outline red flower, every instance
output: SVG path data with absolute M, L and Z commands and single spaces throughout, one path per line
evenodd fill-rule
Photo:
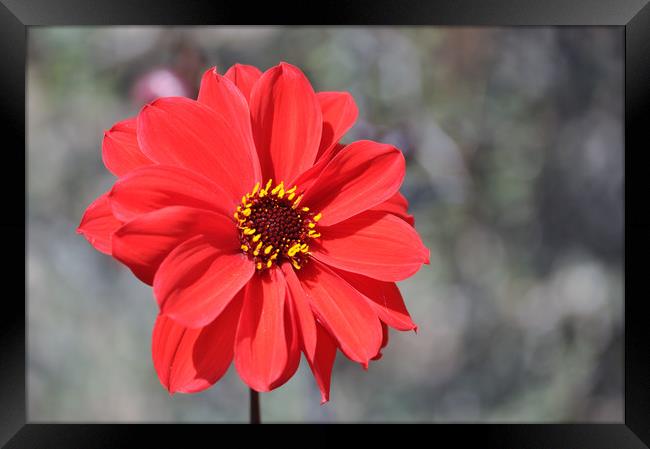
M 118 179 L 112 189 L 89 206 L 78 229 L 94 247 L 124 263 L 141 280 L 151 285 L 161 310 L 153 331 L 152 358 L 161 383 L 171 392 L 198 392 L 217 382 L 234 360 L 239 376 L 256 391 L 269 391 L 285 383 L 295 372 L 303 351 L 321 390 L 323 402 L 328 400 L 331 369 L 337 349 L 366 368 L 387 343 L 387 325 L 401 331 L 415 329 L 395 282 L 413 275 L 430 258 L 407 213 L 407 202 L 399 192 L 406 166 L 401 152 L 390 145 L 361 140 L 345 146 L 337 142 L 355 122 L 358 111 L 350 94 L 339 92 L 315 92 L 301 70 L 283 62 L 263 73 L 251 66 L 234 65 L 221 77 L 214 68 L 205 72 L 197 101 L 179 97 L 161 98 L 143 107 L 137 117 L 118 123 L 104 135 L 103 162 Z

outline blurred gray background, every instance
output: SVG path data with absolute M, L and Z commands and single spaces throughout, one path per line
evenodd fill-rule
M 196 94 L 201 73 L 216 64 L 222 73 L 234 62 L 254 64 L 264 70 L 284 60 L 302 67 L 317 90 L 350 90 L 361 110 L 358 122 L 345 141 L 367 138 L 395 144 L 407 155 L 407 175 L 403 188 L 420 233 L 431 252 L 431 264 L 399 286 L 419 330 L 418 334 L 393 332 L 384 357 L 366 372 L 339 354 L 333 373 L 331 402 L 323 406 L 305 359 L 289 384 L 261 397 L 263 421 L 572 422 L 578 421 L 619 422 L 623 419 L 622 373 L 623 299 L 623 28 L 561 27 L 557 28 L 211 27 L 30 27 L 28 38 L 28 416 L 31 422 L 219 422 L 248 420 L 248 391 L 232 367 L 222 380 L 202 394 L 169 396 L 157 379 L 150 356 L 151 332 L 157 310 L 151 291 L 120 264 L 94 250 L 75 230 L 87 205 L 115 181 L 101 163 L 101 134 L 116 121 L 135 115 L 144 103 L 159 96 Z

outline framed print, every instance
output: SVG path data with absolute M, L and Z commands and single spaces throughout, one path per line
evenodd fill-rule
M 417 430 L 455 439 L 461 446 L 639 448 L 650 445 L 648 336 L 641 287 L 648 215 L 642 203 L 645 125 L 648 109 L 650 7 L 645 1 L 535 2 L 361 2 L 326 5 L 289 22 L 279 5 L 250 8 L 215 2 L 159 3 L 0 0 L 0 44 L 6 59 L 2 76 L 5 183 L 6 278 L 12 284 L 23 274 L 24 303 L 11 293 L 2 326 L 0 440 L 7 447 L 122 447 L 136 435 L 164 442 L 179 434 L 211 438 L 212 428 L 166 424 L 293 423 L 432 424 Z M 379 438 L 392 427 L 373 426 Z M 314 428 L 326 440 L 330 430 Z M 14 194 L 24 184 L 25 196 Z

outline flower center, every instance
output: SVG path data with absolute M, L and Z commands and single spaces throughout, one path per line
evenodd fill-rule
M 309 241 L 322 235 L 315 230 L 318 221 L 321 217 L 320 213 L 314 214 L 308 207 L 300 206 L 302 194 L 297 195 L 297 185 L 286 191 L 283 181 L 274 186 L 270 178 L 263 189 L 258 181 L 251 192 L 242 197 L 241 203 L 234 214 L 240 233 L 241 249 L 255 260 L 257 270 L 267 269 L 286 260 L 290 262 L 298 270 L 306 261 L 309 255 Z

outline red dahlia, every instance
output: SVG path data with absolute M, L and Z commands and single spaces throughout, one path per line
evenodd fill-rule
M 96 249 L 122 262 L 141 280 L 151 285 L 160 310 L 153 332 L 153 363 L 162 384 L 171 392 L 200 392 L 220 379 L 233 361 L 242 380 L 256 391 L 269 391 L 285 383 L 296 372 L 303 351 L 321 391 L 323 402 L 328 400 L 331 371 L 337 349 L 366 368 L 387 343 L 387 326 L 403 331 L 415 329 L 395 282 L 413 275 L 430 256 L 414 228 L 405 198 L 398 192 L 406 170 L 402 153 L 391 145 L 362 140 L 344 146 L 337 142 L 356 121 L 358 110 L 350 94 L 342 92 L 315 92 L 302 71 L 285 62 L 262 73 L 253 66 L 235 65 L 222 76 L 213 68 L 204 73 L 197 101 L 180 97 L 161 98 L 144 106 L 137 117 L 120 122 L 104 134 L 103 163 L 118 178 L 111 190 L 89 205 L 78 229 Z

